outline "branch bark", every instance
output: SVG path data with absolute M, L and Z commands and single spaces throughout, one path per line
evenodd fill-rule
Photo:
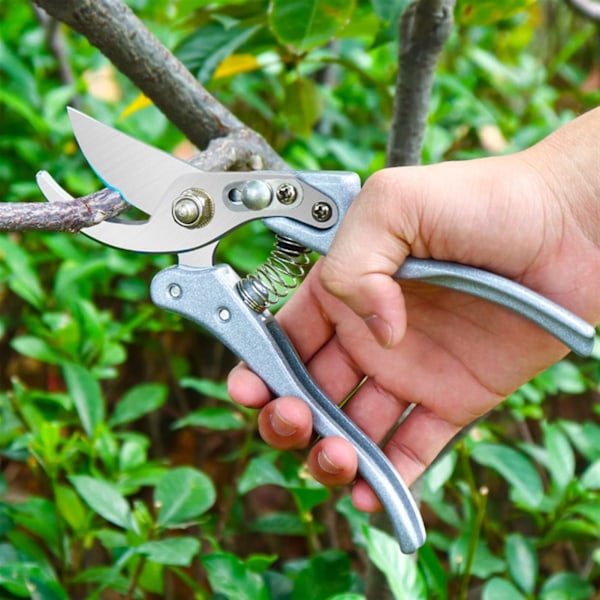
M 174 125 L 180 129 L 195 145 L 205 150 L 190 162 L 200 169 L 210 171 L 240 169 L 287 169 L 287 165 L 263 137 L 243 123 L 212 96 L 189 72 L 149 31 L 127 6 L 119 0 L 35 0 L 36 4 L 51 17 L 61 21 L 82 34 L 142 91 L 146 94 Z M 119 195 L 109 190 L 100 191 L 69 203 L 2 203 L 0 211 L 0 231 L 44 230 L 51 231 L 78 231 L 118 214 L 128 207 Z
M 416 0 L 404 11 L 399 22 L 399 70 L 397 78 L 392 126 L 388 142 L 387 155 L 387 166 L 397 166 L 419 164 L 429 108 L 434 71 L 443 48 L 453 28 L 453 11 L 456 0 Z
M 180 129 L 198 148 L 203 149 L 214 139 L 225 136 L 231 132 L 248 128 L 210 94 L 172 53 L 168 51 L 121 0 L 35 0 L 47 13 L 81 33 L 145 94 L 149 97 L 174 125 Z M 281 158 L 255 133 L 257 144 L 265 155 L 265 162 L 281 166 Z

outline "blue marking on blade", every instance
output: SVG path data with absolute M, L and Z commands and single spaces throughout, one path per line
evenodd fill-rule
M 125 196 L 122 191 L 104 179 L 104 178 L 91 163 L 87 163 L 98 178 L 107 188 L 112 190 L 118 193 L 123 200 L 132 206 L 134 206 L 128 200 Z

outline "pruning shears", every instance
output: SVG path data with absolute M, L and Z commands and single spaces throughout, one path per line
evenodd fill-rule
M 199 324 L 218 338 L 263 379 L 276 396 L 298 396 L 311 407 L 316 432 L 323 436 L 340 436 L 350 441 L 358 454 L 359 472 L 377 494 L 393 524 L 402 552 L 415 552 L 426 540 L 422 518 L 406 485 L 381 450 L 318 388 L 293 346 L 268 309 L 296 285 L 309 264 L 308 248 L 326 255 L 342 219 L 361 187 L 358 175 L 348 172 L 267 171 L 206 173 L 189 164 L 103 124 L 76 110 L 68 109 L 71 122 L 78 143 L 86 159 L 105 185 L 119 192 L 126 201 L 149 216 L 145 221 L 114 218 L 82 230 L 85 235 L 109 246 L 142 253 L 169 253 L 178 255 L 178 264 L 156 273 L 149 288 L 153 303 Z M 536 293 L 503 277 L 465 265 L 409 257 L 394 275 L 398 279 L 412 279 L 459 290 L 502 305 L 531 320 L 581 355 L 590 355 L 594 341 L 594 328 L 568 311 Z M 214 264 L 215 249 L 221 238 L 240 225 L 260 218 L 277 236 L 274 252 L 267 262 L 254 273 L 241 279 L 228 264 Z M 43 194 L 51 202 L 71 201 L 72 197 L 46 172 L 39 172 L 36 179 Z

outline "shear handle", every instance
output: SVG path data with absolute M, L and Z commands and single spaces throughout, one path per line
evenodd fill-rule
M 235 283 L 240 279 L 228 265 L 219 265 L 209 268 L 195 268 L 178 265 L 159 272 L 154 278 L 151 285 L 152 300 L 157 306 L 177 313 L 201 325 L 226 345 L 266 382 L 275 395 L 282 396 L 296 396 L 304 400 L 312 411 L 315 431 L 324 436 L 339 436 L 349 441 L 357 452 L 359 472 L 375 491 L 392 521 L 402 552 L 413 553 L 424 543 L 425 533 L 421 516 L 405 484 L 382 451 L 320 390 L 307 371 L 287 337 L 268 311 L 258 314 L 248 308 L 235 290 Z

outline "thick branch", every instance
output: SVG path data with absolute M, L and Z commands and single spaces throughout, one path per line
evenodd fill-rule
M 593 0 L 566 0 L 567 4 L 577 11 L 584 17 L 599 24 L 600 22 L 600 3 Z
M 205 90 L 181 63 L 161 44 L 120 0 L 34 0 L 42 9 L 54 18 L 62 21 L 84 35 L 148 96 L 179 129 L 197 146 L 206 149 L 190 162 L 205 171 L 260 169 L 286 169 L 287 165 L 260 135 L 246 126 Z M 83 198 L 63 203 L 2 203 L 0 213 L 0 231 L 48 230 L 53 231 L 78 231 L 122 212 L 127 206 L 114 191 L 102 190 Z
M 406 10 L 401 17 L 399 25 L 400 36 L 399 69 L 397 80 L 392 128 L 388 142 L 387 157 L 388 166 L 419 164 L 428 112 L 434 72 L 441 51 L 452 30 L 453 24 L 453 12 L 455 0 L 416 0 Z
M 203 88 L 182 64 L 150 32 L 124 3 L 119 0 L 35 0 L 46 12 L 82 34 L 108 58 L 123 73 L 151 99 L 173 124 L 177 127 L 199 148 L 206 148 L 211 140 L 225 136 L 231 132 L 248 128 Z M 281 168 L 283 163 L 278 155 L 257 133 L 253 132 L 261 151 L 265 164 L 271 168 Z

